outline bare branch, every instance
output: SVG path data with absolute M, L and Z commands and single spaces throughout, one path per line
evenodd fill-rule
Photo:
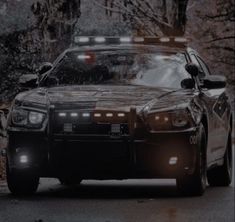
M 106 6 L 105 6 L 102 4 L 98 2 L 96 1 L 98 0 L 92 0 L 96 6 L 97 5 L 99 7 L 104 9 L 107 10 L 117 13 L 122 14 L 124 13 L 120 10 L 117 10 L 113 8 Z
M 231 39 L 235 39 L 235 36 L 226 36 L 224 37 L 219 37 L 211 40 L 206 43 L 209 43 L 217 41 L 226 40 Z
M 191 3 L 191 5 L 188 5 L 187 10 L 188 11 L 192 9 L 192 7 L 193 9 L 196 4 L 196 2 L 192 2 L 194 3 Z
M 235 49 L 231 47 L 227 47 L 217 46 L 209 46 L 204 49 L 213 50 L 223 50 L 231 52 L 235 52 Z
M 128 7 L 124 5 L 123 6 L 123 1 L 118 0 L 114 0 L 112 3 L 115 7 L 121 9 L 119 10 L 112 8 L 104 5 L 98 2 L 96 1 L 98 0 L 93 0 L 97 6 L 98 6 L 104 9 L 119 13 L 125 15 L 127 15 L 131 18 L 135 20 L 144 27 L 145 27 L 149 25 L 146 25 L 146 21 L 147 19 L 150 23 L 154 23 L 153 29 L 156 26 L 164 28 L 166 30 L 172 30 L 173 26 L 168 23 L 161 20 L 159 15 L 157 15 L 153 7 L 148 0 L 142 1 L 143 0 L 130 1 L 132 0 L 127 0 L 127 3 Z M 150 33 L 156 35 L 158 34 L 151 30 Z M 152 28 L 148 27 L 148 30 Z
M 213 62 L 218 63 L 226 64 L 227 65 L 234 66 L 234 62 L 229 62 L 225 60 L 221 60 L 223 59 L 219 60 L 213 60 Z

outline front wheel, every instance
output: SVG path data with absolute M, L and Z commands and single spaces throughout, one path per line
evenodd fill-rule
M 199 147 L 198 145 L 196 160 L 196 165 L 194 173 L 191 175 L 185 175 L 176 179 L 178 189 L 183 195 L 192 196 L 201 196 L 205 192 L 207 180 L 206 175 L 207 168 L 206 157 L 206 151 L 207 143 L 205 130 L 203 125 L 201 123 L 200 127 L 198 141 Z
M 8 163 L 6 163 L 7 182 L 10 192 L 14 195 L 20 196 L 25 195 L 29 195 L 34 194 L 37 190 L 39 183 L 39 176 L 37 176 L 30 172 L 26 172 L 19 170 L 13 169 L 9 169 Z

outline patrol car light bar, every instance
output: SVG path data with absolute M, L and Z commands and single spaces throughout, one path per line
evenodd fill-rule
M 117 44 L 134 43 L 155 44 L 187 44 L 189 41 L 189 39 L 184 37 L 137 37 L 114 37 L 108 36 L 104 37 L 90 36 L 75 36 L 74 41 L 75 44 L 82 45 L 104 44 Z

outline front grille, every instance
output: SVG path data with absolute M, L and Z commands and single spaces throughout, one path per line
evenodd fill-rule
M 50 127 L 51 133 L 56 134 L 74 134 L 85 135 L 83 134 L 90 135 L 88 134 L 95 135 L 128 135 L 129 131 L 127 122 L 122 122 L 121 120 L 118 124 L 117 122 L 113 123 L 111 118 L 109 122 L 100 122 L 94 121 L 94 117 L 93 119 L 94 114 L 92 111 L 86 110 L 54 110 L 50 115 Z

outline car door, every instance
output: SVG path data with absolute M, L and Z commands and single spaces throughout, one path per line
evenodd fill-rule
M 222 158 L 224 155 L 225 150 L 227 141 L 228 126 L 229 120 L 227 115 L 226 115 L 229 104 L 228 103 L 228 98 L 226 94 L 225 88 L 221 88 L 223 89 L 213 89 L 207 90 L 208 95 L 214 102 L 212 109 L 213 115 L 213 122 L 212 120 L 213 128 L 213 132 L 211 144 L 212 144 L 213 148 L 212 150 L 214 154 L 214 159 Z M 210 72 L 207 66 L 201 57 L 197 56 L 199 63 L 204 71 L 207 72 L 210 76 Z
M 225 115 L 228 106 L 227 97 L 225 92 L 225 88 L 220 89 L 202 89 L 202 96 L 201 98 L 207 110 L 208 116 L 208 154 L 209 161 L 212 162 L 223 157 L 225 150 L 227 139 L 227 121 L 228 123 L 227 115 Z M 203 78 L 205 78 L 211 74 L 209 69 L 205 62 L 197 55 L 193 55 L 197 61 L 200 68 L 200 72 L 199 77 L 201 82 L 203 82 Z

